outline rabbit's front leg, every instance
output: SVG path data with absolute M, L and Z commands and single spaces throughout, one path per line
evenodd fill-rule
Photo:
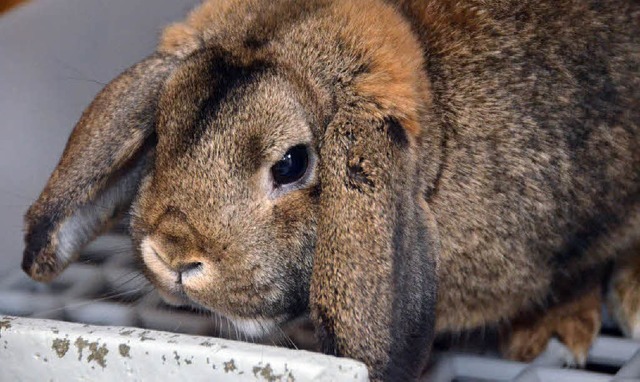
M 619 259 L 613 271 L 607 296 L 608 309 L 617 322 L 625 336 L 640 340 L 640 245 L 637 245 L 633 250 L 630 256 Z
M 578 366 L 583 367 L 586 363 L 588 352 L 601 326 L 601 308 L 602 292 L 601 287 L 597 286 L 565 303 L 554 306 L 542 313 L 523 315 L 512 321 L 510 325 L 501 332 L 501 345 L 504 356 L 513 360 L 529 362 L 545 350 L 550 339 L 555 336 L 567 347 L 570 353 L 565 362 L 569 366 Z

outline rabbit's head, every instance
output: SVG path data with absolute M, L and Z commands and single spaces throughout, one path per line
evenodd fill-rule
M 420 47 L 409 26 L 393 8 L 380 1 L 210 1 L 191 14 L 187 21 L 166 29 L 157 53 L 122 74 L 105 88 L 80 119 L 59 163 L 41 196 L 27 213 L 26 248 L 22 267 L 35 279 L 50 280 L 75 257 L 79 249 L 124 211 L 131 211 L 131 231 L 148 277 L 168 301 L 194 304 L 226 315 L 248 334 L 260 334 L 310 308 L 328 352 L 359 358 L 375 368 L 374 376 L 392 370 L 415 373 L 425 356 L 432 333 L 435 292 L 435 247 L 427 225 L 428 207 L 421 202 L 425 183 L 435 172 L 435 164 L 420 163 L 417 152 L 439 141 L 425 139 L 420 129 L 428 117 L 429 91 Z
M 166 82 L 158 103 L 157 140 L 153 165 L 143 179 L 132 209 L 132 227 L 148 276 L 168 299 L 191 301 L 229 316 L 245 332 L 268 327 L 302 313 L 307 309 L 320 187 L 317 172 L 318 155 L 312 126 L 323 124 L 316 99 L 303 83 L 292 80 L 296 75 L 263 60 L 245 63 L 232 57 L 232 53 L 214 49 L 205 49 L 189 57 Z

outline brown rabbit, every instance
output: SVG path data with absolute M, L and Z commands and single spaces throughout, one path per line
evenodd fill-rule
M 131 229 L 149 278 L 169 302 L 194 304 L 226 315 L 248 334 L 258 335 L 309 310 L 326 352 L 365 361 L 373 379 L 403 380 L 420 376 L 435 333 L 506 323 L 504 349 L 509 356 L 525 360 L 542 351 L 551 335 L 560 336 L 581 363 L 599 325 L 600 287 L 608 263 L 640 241 L 640 6 L 637 1 L 536 1 L 228 0 L 207 1 L 185 20 L 166 29 L 157 52 L 111 82 L 84 113 L 43 193 L 27 213 L 24 270 L 37 280 L 50 280 L 64 269 L 86 243 L 127 210 L 132 214 Z M 622 320 L 638 313 L 638 306 L 620 298 Z

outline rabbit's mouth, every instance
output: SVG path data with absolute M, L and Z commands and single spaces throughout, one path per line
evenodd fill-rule
M 160 288 L 156 289 L 164 302 L 173 306 L 185 306 L 197 308 L 203 310 L 211 311 L 216 314 L 223 316 L 232 323 L 237 330 L 250 339 L 256 339 L 273 334 L 281 323 L 288 321 L 286 316 L 274 318 L 256 317 L 250 318 L 233 316 L 222 313 L 197 303 L 190 299 L 184 291 L 176 291 L 168 292 Z

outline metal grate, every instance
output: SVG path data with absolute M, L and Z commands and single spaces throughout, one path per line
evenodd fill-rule
M 66 380 L 70 377 L 109 380 L 119 376 L 136 379 L 173 375 L 192 379 L 245 380 L 366 380 L 366 368 L 360 363 L 304 351 L 266 346 L 275 345 L 313 350 L 315 345 L 311 332 L 303 321 L 293 323 L 279 335 L 262 339 L 259 345 L 219 339 L 244 339 L 223 319 L 185 309 L 176 309 L 163 304 L 136 268 L 131 255 L 131 243 L 125 235 L 111 234 L 99 238 L 85 250 L 78 262 L 69 267 L 56 281 L 48 285 L 36 283 L 21 272 L 7 275 L 0 280 L 0 315 L 7 315 L 0 320 L 0 364 L 15 365 L 0 375 L 1 380 L 42 380 L 42 376 L 55 380 Z M 433 364 L 422 380 L 429 381 L 517 381 L 522 382 L 545 381 L 640 381 L 640 342 L 603 334 L 596 341 L 590 352 L 585 370 L 562 368 L 567 350 L 557 341 L 552 341 L 546 352 L 529 364 L 502 360 L 490 345 L 475 349 L 439 351 L 434 354 Z M 611 320 L 604 319 L 603 333 L 616 333 Z M 63 323 L 59 321 L 105 326 L 101 327 Z M 100 349 L 112 351 L 101 356 Z M 477 338 L 469 338 L 467 342 L 477 342 Z M 61 347 L 67 349 L 61 357 Z
M 567 352 L 566 348 L 561 343 L 554 339 L 550 342 L 546 351 L 529 364 L 505 360 L 493 355 L 478 355 L 453 352 L 436 354 L 435 365 L 424 378 L 425 381 L 453 381 L 466 382 L 505 381 L 530 382 L 567 382 L 571 381 L 580 382 L 640 381 L 640 342 L 614 337 L 601 335 L 591 348 L 585 370 L 570 369 L 563 367 Z

